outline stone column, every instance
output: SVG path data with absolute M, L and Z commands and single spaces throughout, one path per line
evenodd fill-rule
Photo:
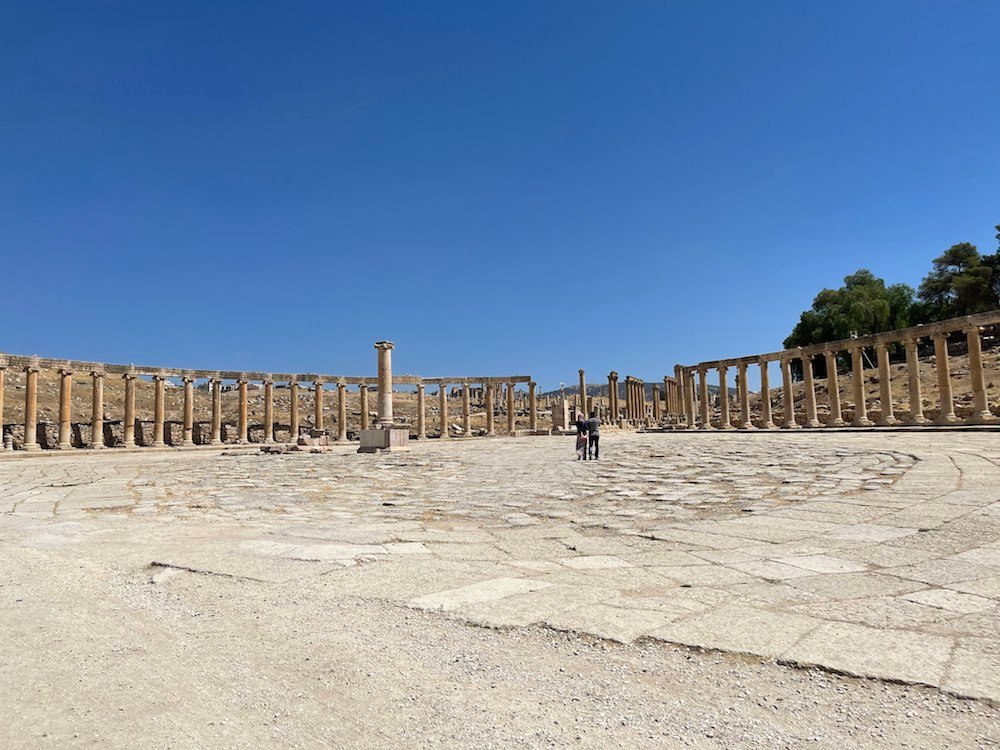
M 183 413 L 183 446 L 194 446 L 193 433 L 193 389 L 194 379 L 186 375 L 183 379 L 184 390 Z
M 507 383 L 507 430 L 509 434 L 515 433 L 516 419 L 514 397 L 514 387 L 513 383 Z
M 211 445 L 222 445 L 221 431 L 222 423 L 221 390 L 222 381 L 217 378 L 213 378 L 211 382 L 212 386 L 212 410 Z M 295 415 L 297 422 L 297 408 Z
M 695 425 L 695 399 L 694 378 L 692 370 L 684 370 L 685 396 L 685 404 L 686 416 L 688 428 L 694 429 Z
M 608 374 L 609 417 L 612 422 L 617 422 L 617 411 L 615 402 L 616 392 L 616 383 L 617 373 L 613 371 Z
M 707 368 L 699 368 L 698 372 L 699 376 L 699 385 L 701 404 L 701 429 L 712 429 L 711 418 L 711 407 L 709 399 L 709 392 L 707 378 Z
M 720 418 L 720 429 L 728 430 L 732 428 L 730 413 L 727 372 L 728 368 L 720 364 L 718 367 L 719 380 Z
M 910 338 L 905 341 L 908 381 L 909 404 L 910 414 L 906 423 L 912 425 L 921 425 L 926 423 L 928 419 L 923 415 L 923 411 L 918 352 L 918 338 Z
M 784 420 L 783 428 L 788 429 L 798 429 L 800 426 L 795 419 L 794 408 L 794 401 L 793 384 L 790 364 L 791 360 L 787 357 L 781 357 L 781 361 Z
M 3 419 L 4 410 L 5 388 L 5 377 L 7 365 L 5 362 L 0 364 L 0 450 L 4 450 L 3 429 L 4 424 Z
M 423 384 L 417 384 L 417 439 L 422 440 L 426 438 L 425 415 L 425 388 Z
M 248 443 L 248 380 L 241 378 L 238 382 L 238 397 L 239 401 L 238 412 L 238 435 L 237 442 L 243 444 Z
M 494 414 L 494 403 L 495 387 L 493 383 L 487 383 L 485 387 L 486 415 L 486 431 L 487 435 L 495 435 Z
M 890 426 L 898 424 L 899 420 L 894 415 L 894 411 L 891 390 L 891 373 L 889 362 L 887 344 L 880 342 L 876 344 L 876 351 L 879 379 L 881 416 L 878 421 L 879 426 Z
M 817 416 L 817 406 L 814 381 L 813 360 L 813 355 L 801 355 L 801 360 L 804 380 L 805 400 L 805 408 L 806 414 L 804 427 L 809 428 L 817 428 L 821 426 Z
M 468 383 L 462 383 L 462 421 L 463 437 L 471 437 L 471 427 L 470 388 Z
M 290 407 L 289 417 L 290 421 L 290 443 L 294 445 L 298 443 L 300 422 L 299 415 L 299 406 L 298 383 L 296 379 L 289 381 Z
M 827 374 L 828 399 L 830 415 L 828 422 L 826 424 L 827 427 L 837 427 L 844 426 L 845 422 L 843 419 L 839 388 L 839 381 L 837 369 L 837 360 L 835 351 L 828 350 L 824 352 L 826 364 Z
M 273 380 L 267 379 L 263 381 L 264 385 L 264 443 L 269 444 L 274 443 L 273 410 Z
M 686 422 L 686 416 L 687 412 L 686 403 L 685 377 L 681 365 L 675 365 L 674 370 L 678 393 L 678 416 Z
M 951 424 L 959 421 L 954 412 L 950 375 L 950 367 L 948 359 L 947 334 L 943 333 L 932 334 L 935 348 L 935 367 L 937 374 L 940 403 L 940 413 L 936 423 L 941 424 Z
M 855 405 L 855 415 L 851 426 L 869 426 L 873 423 L 867 416 L 867 408 L 865 390 L 865 382 L 862 357 L 862 346 L 856 345 L 851 348 L 852 366 L 852 380 Z
M 763 429 L 774 429 L 775 425 L 772 418 L 772 412 L 769 380 L 768 365 L 767 361 L 759 362 L 761 382 L 761 406 L 760 427 Z
M 72 449 L 71 420 L 71 400 L 73 371 L 65 368 L 59 370 L 60 376 L 59 434 L 57 449 Z
M 30 365 L 25 368 L 25 423 L 23 449 L 27 451 L 39 450 L 40 446 L 37 441 L 37 389 L 39 368 L 35 365 Z
M 394 343 L 387 341 L 382 341 L 374 344 L 378 352 L 377 415 L 377 425 L 381 428 L 391 427 L 393 422 L 391 351 L 394 347 Z
M 529 431 L 533 433 L 537 430 L 537 408 L 536 410 L 537 400 L 536 393 L 537 383 L 533 381 L 529 383 L 528 405 L 529 413 Z
M 159 374 L 154 376 L 154 418 L 153 447 L 165 447 L 164 432 L 164 418 L 165 382 L 166 376 Z
M 336 440 L 339 442 L 347 442 L 347 388 L 345 383 L 341 382 L 337 384 L 338 401 L 337 432 Z
M 585 417 L 588 416 L 586 411 L 587 409 L 587 396 L 585 376 L 585 369 L 579 369 L 579 397 L 578 401 L 579 409 L 583 410 Z
M 136 444 L 135 439 L 135 395 L 136 382 L 137 376 L 133 373 L 125 373 L 123 377 L 125 390 L 124 405 L 123 432 L 123 446 L 127 448 L 134 448 Z
M 317 379 L 314 383 L 314 430 L 324 430 L 323 417 L 323 382 Z M 367 418 L 363 416 L 363 423 Z
M 448 407 L 447 384 L 441 383 L 439 387 L 440 437 L 447 440 L 450 437 L 448 423 Z
M 368 387 L 367 383 L 362 383 L 360 386 L 360 426 L 362 430 L 369 429 L 369 421 L 370 419 L 369 410 Z
M 971 424 L 980 424 L 994 421 L 994 417 L 989 410 L 983 370 L 980 326 L 971 326 L 965 329 L 968 346 L 970 372 L 973 395 L 973 412 L 966 421 Z
M 653 418 L 654 422 L 659 423 L 661 420 L 660 397 L 660 392 L 658 383 L 652 386 L 652 394 Z
M 640 419 L 642 424 L 645 425 L 647 421 L 646 394 L 644 381 L 638 379 L 637 383 L 638 389 L 638 398 L 637 400 L 640 406 Z
M 664 375 L 663 382 L 663 413 L 667 416 L 672 415 L 675 411 L 673 401 L 672 383 L 668 377 Z
M 738 395 L 740 400 L 741 423 L 740 427 L 745 430 L 756 429 L 752 423 L 747 372 L 747 364 L 741 361 L 737 366 Z

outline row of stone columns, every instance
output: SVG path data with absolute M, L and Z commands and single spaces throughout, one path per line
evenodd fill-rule
M 781 372 L 782 428 L 789 429 L 819 427 L 813 362 L 816 355 L 805 355 L 800 352 L 785 352 L 777 358 Z M 892 399 L 889 345 L 901 342 L 906 352 L 909 415 L 905 424 L 916 425 L 928 423 L 923 411 L 918 352 L 919 336 L 911 335 L 895 341 L 889 340 L 878 341 L 873 345 L 876 355 L 881 413 L 877 425 L 892 426 L 902 423 L 896 416 Z M 697 425 L 702 429 L 731 429 L 727 364 L 718 364 L 715 368 L 718 373 L 720 418 L 717 426 L 712 424 L 708 384 L 708 365 L 676 370 L 683 410 L 689 427 Z M 755 426 L 751 419 L 747 373 L 749 362 L 736 362 L 736 386 L 741 429 L 775 429 L 770 394 L 769 363 L 776 360 L 756 361 L 760 369 L 761 401 L 758 422 Z M 983 424 L 997 419 L 989 410 L 982 360 L 981 326 L 972 325 L 961 330 L 966 335 L 973 400 L 973 412 L 965 421 L 970 424 Z M 934 343 L 939 405 L 938 425 L 954 424 L 960 421 L 954 410 L 947 345 L 949 331 L 929 334 Z M 855 412 L 850 426 L 861 427 L 875 425 L 869 417 L 863 357 L 865 346 L 859 343 L 848 347 L 851 364 L 850 373 Z M 840 349 L 828 349 L 821 352 L 826 364 L 829 417 L 825 427 L 846 426 L 841 403 L 837 359 Z M 795 416 L 792 362 L 800 360 L 803 374 L 804 420 L 800 425 Z M 693 388 L 695 372 L 698 377 L 698 403 L 700 408 L 696 418 Z
M 487 382 L 483 389 L 486 419 L 486 435 L 496 435 L 495 415 L 496 384 Z M 448 384 L 441 383 L 438 390 L 439 407 L 439 436 L 446 439 L 451 437 L 448 416 Z M 469 383 L 461 383 L 462 411 L 462 436 L 471 436 L 471 388 Z M 513 383 L 506 383 L 506 393 L 507 431 L 512 434 L 516 428 L 516 392 Z M 422 439 L 427 438 L 425 408 L 426 400 L 424 394 L 425 386 L 421 384 L 417 388 L 417 438 Z M 536 382 L 529 382 L 528 401 L 529 431 L 537 431 L 537 407 Z

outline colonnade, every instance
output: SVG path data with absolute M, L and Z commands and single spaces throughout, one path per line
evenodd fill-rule
M 153 390 L 152 435 L 141 442 L 151 447 L 213 445 L 223 444 L 222 398 L 224 381 L 234 381 L 238 396 L 235 443 L 250 444 L 249 397 L 251 383 L 260 383 L 263 394 L 263 444 L 275 443 L 275 387 L 284 385 L 289 395 L 288 424 L 290 441 L 297 440 L 303 427 L 300 421 L 300 386 L 311 388 L 314 402 L 313 435 L 324 433 L 326 386 L 336 386 L 336 433 L 329 436 L 340 443 L 348 440 L 347 398 L 349 386 L 357 385 L 360 405 L 359 429 L 368 429 L 370 422 L 368 390 L 379 379 L 321 375 L 295 375 L 215 371 L 192 371 L 46 359 L 0 354 L 0 428 L 2 424 L 7 369 L 16 368 L 25 373 L 23 438 L 21 447 L 28 452 L 42 449 L 38 433 L 38 393 L 40 372 L 56 371 L 59 379 L 58 437 L 54 447 L 63 450 L 74 448 L 72 429 L 73 376 L 86 371 L 91 377 L 90 439 L 82 447 L 100 450 L 113 444 L 128 448 L 138 447 L 136 394 L 139 383 L 151 379 Z M 487 435 L 496 434 L 494 395 L 499 386 L 506 385 L 506 433 L 517 431 L 516 384 L 528 384 L 528 430 L 537 431 L 537 384 L 528 376 L 461 378 L 382 377 L 378 395 L 379 426 L 392 419 L 392 384 L 416 386 L 417 410 L 415 425 L 418 440 L 428 436 L 426 385 L 437 385 L 439 392 L 439 436 L 449 438 L 447 384 L 457 382 L 462 384 L 462 435 L 471 436 L 470 383 L 481 384 L 486 394 Z M 121 437 L 117 441 L 106 438 L 105 379 L 119 376 L 124 382 Z M 165 395 L 168 381 L 180 380 L 184 390 L 180 442 L 167 441 Z M 211 395 L 210 432 L 208 436 L 195 433 L 195 385 L 204 380 Z M 387 355 L 391 345 L 380 350 L 379 367 L 390 373 Z
M 1000 326 L 1000 310 L 883 333 L 773 353 L 675 368 L 680 403 L 675 405 L 675 415 L 689 427 L 704 429 L 789 429 L 851 426 L 856 427 L 935 424 L 942 425 L 991 423 L 998 419 L 989 410 L 982 356 L 982 333 L 985 327 Z M 965 340 L 972 396 L 971 411 L 962 417 L 956 415 L 948 347 L 949 339 Z M 927 420 L 920 376 L 919 344 L 928 338 L 933 344 L 937 402 L 935 419 Z M 906 404 L 894 404 L 890 355 L 894 351 L 905 354 Z M 871 419 L 865 363 L 873 352 L 878 387 L 878 420 Z M 815 362 L 822 358 L 826 374 L 826 420 L 820 420 Z M 758 410 L 752 414 L 748 370 L 759 368 L 760 394 Z M 770 377 L 772 363 L 777 363 L 781 378 L 777 399 L 772 396 Z M 842 376 L 853 407 L 846 412 L 841 399 Z M 730 403 L 730 370 L 735 370 L 735 415 Z M 715 404 L 709 394 L 709 379 L 717 380 Z M 843 359 L 849 362 L 847 374 L 838 373 L 838 363 Z M 801 390 L 801 409 L 796 414 L 796 390 Z M 793 381 L 794 370 L 802 373 L 801 385 Z M 775 418 L 775 406 L 781 418 Z

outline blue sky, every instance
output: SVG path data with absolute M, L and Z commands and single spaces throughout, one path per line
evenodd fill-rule
M 970 241 L 991 253 L 1000 211 L 1000 61 L 996 53 L 998 2 L 603 2 L 427 3 L 88 2 L 0 4 L 0 257 L 6 292 L 0 351 L 185 367 L 375 373 L 374 340 L 393 339 L 397 371 L 428 375 L 532 373 L 546 388 L 573 381 L 580 366 L 597 382 L 611 369 L 653 380 L 682 363 L 775 350 L 819 289 L 864 266 L 889 280 L 917 284 L 935 255 L 955 242 Z

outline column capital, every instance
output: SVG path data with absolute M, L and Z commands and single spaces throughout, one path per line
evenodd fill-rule
M 75 373 L 73 370 L 67 367 L 63 367 L 58 370 L 59 374 L 65 376 L 71 376 Z
M 390 350 L 394 348 L 394 343 L 389 341 L 379 341 L 374 343 L 374 348 L 381 350 Z
M 324 381 L 320 380 L 321 379 L 316 379 L 313 383 L 314 387 L 318 388 L 322 388 Z
M 196 379 L 192 374 L 185 374 L 182 378 L 182 382 L 186 384 L 189 383 L 194 383 Z
M 104 377 L 106 372 L 102 369 L 98 369 L 96 368 L 90 371 L 90 375 L 94 378 Z
M 877 341 L 874 346 L 875 346 L 876 351 L 888 350 L 887 349 L 888 344 L 893 342 Z
M 918 344 L 921 336 L 915 335 L 911 335 L 913 336 L 908 336 L 903 339 L 902 340 L 905 346 L 910 347 L 916 347 Z
M 359 390 L 366 391 L 368 390 L 368 384 L 364 382 L 363 382 L 359 384 Z M 444 384 L 442 384 L 441 387 L 444 388 Z
M 137 373 L 133 372 L 127 372 L 122 374 L 122 379 L 127 381 L 136 379 L 138 377 Z
M 964 333 L 968 334 L 979 333 L 982 331 L 982 326 L 974 324 L 971 324 L 966 326 L 962 329 Z
M 240 372 L 237 382 L 241 384 L 245 384 L 249 382 L 248 376 L 246 372 Z
M 826 357 L 831 357 L 836 356 L 837 353 L 839 353 L 839 350 L 829 349 L 824 349 L 822 354 Z
M 723 372 L 728 370 L 728 366 L 720 362 L 717 366 L 716 368 L 719 372 Z M 665 378 L 663 379 L 666 379 L 666 375 Z
M 941 340 L 946 340 L 950 332 L 935 332 L 931 334 L 931 338 L 936 341 Z
M 423 391 L 424 391 L 425 387 L 423 383 L 419 383 L 421 384 L 417 384 L 417 388 L 418 392 Z
M 345 390 L 346 390 L 346 384 L 342 382 L 338 382 L 337 385 L 338 392 Z
M 164 372 L 160 372 L 153 375 L 153 379 L 156 381 L 165 381 L 167 377 L 167 376 Z
M 617 380 L 619 376 L 619 374 L 615 371 L 611 371 L 608 376 L 609 378 L 613 380 Z
M 266 378 L 261 381 L 263 385 L 269 385 L 273 386 L 273 385 L 275 381 L 271 378 Z

